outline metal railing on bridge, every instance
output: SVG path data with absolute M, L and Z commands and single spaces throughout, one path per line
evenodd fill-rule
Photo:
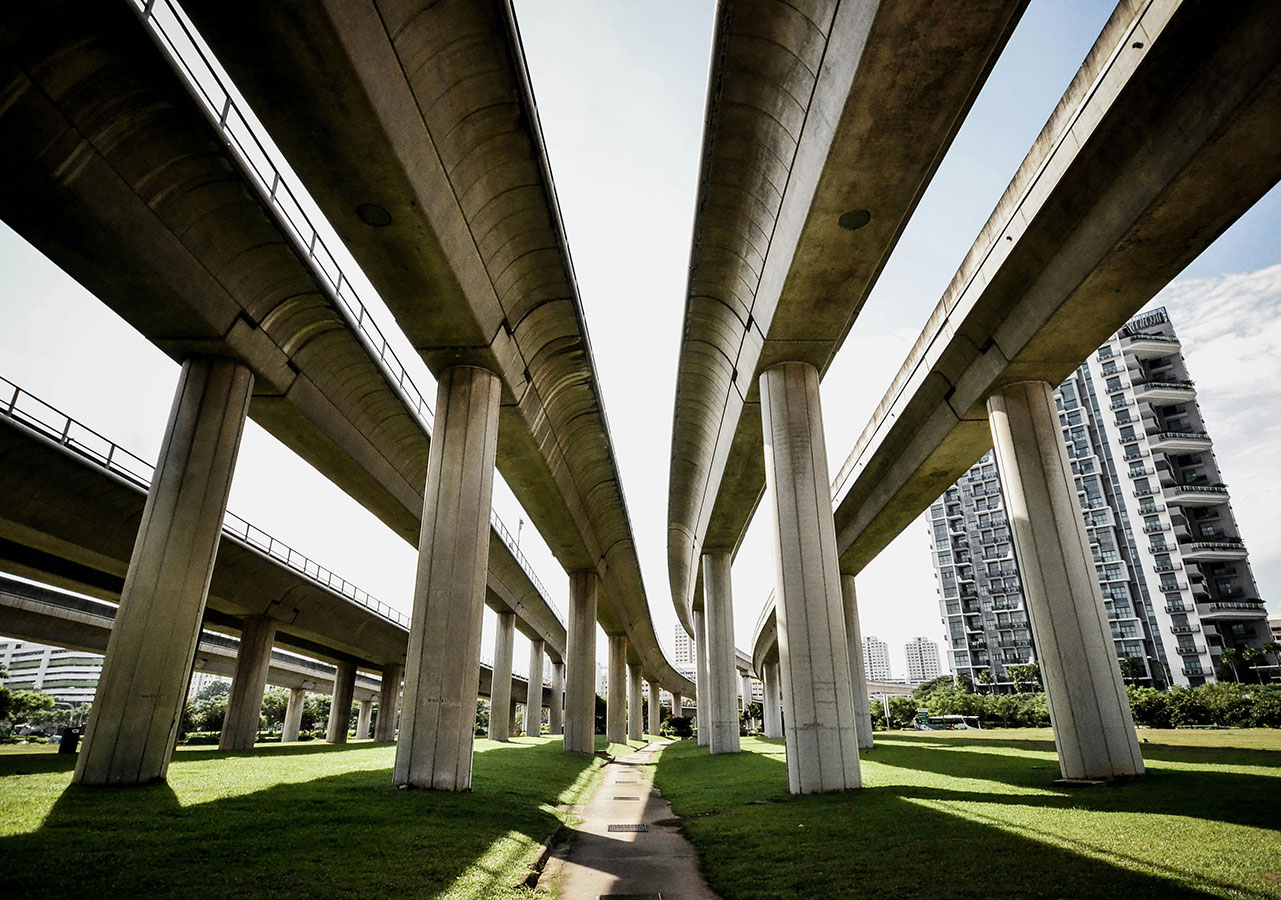
M 338 260 L 298 199 L 307 192 L 300 186 L 296 190 L 273 161 L 264 141 L 254 130 L 206 52 L 186 16 L 172 0 L 133 0 L 133 5 L 178 73 L 183 76 L 206 116 L 221 133 L 232 156 L 236 158 L 285 232 L 294 242 L 297 253 L 307 261 L 335 307 L 352 328 L 429 435 L 432 431 L 434 411 L 388 342 Z M 532 566 L 499 516 L 491 510 L 492 525 L 563 626 L 565 621 Z

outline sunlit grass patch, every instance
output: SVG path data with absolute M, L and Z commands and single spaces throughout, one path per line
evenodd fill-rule
M 74 756 L 6 754 L 0 762 L 0 897 L 133 896 L 161 897 L 285 895 L 295 897 L 375 896 L 500 898 L 528 896 L 521 884 L 534 851 L 563 821 L 559 805 L 581 802 L 599 783 L 600 760 L 563 753 L 559 738 L 529 738 L 507 744 L 477 740 L 472 792 L 398 791 L 391 783 L 395 747 L 362 743 L 343 748 L 320 744 L 277 746 L 232 755 L 209 749 L 177 751 L 166 784 L 120 789 L 69 788 Z
M 1276 810 L 1281 806 L 1281 732 L 1142 732 L 1148 776 L 1086 790 L 1055 787 L 1058 769 L 1049 730 L 1012 730 L 968 733 L 886 733 L 862 759 L 864 790 L 800 798 L 788 795 L 782 742 L 744 739 L 742 755 L 712 757 L 688 740 L 665 750 L 657 766 L 657 782 L 699 853 L 714 889 L 734 900 L 787 896 L 931 898 L 946 897 L 1110 898 L 1281 897 L 1281 841 Z

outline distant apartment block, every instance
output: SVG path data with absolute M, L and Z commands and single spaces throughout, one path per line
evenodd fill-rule
M 51 695 L 59 702 L 74 706 L 93 701 L 101 671 L 103 656 L 30 642 L 12 641 L 0 641 L 0 663 L 9 673 L 3 684 L 13 691 L 22 690 L 40 691 Z
M 1118 658 L 1129 658 L 1141 683 L 1193 685 L 1215 680 L 1221 650 L 1257 646 L 1270 638 L 1268 621 L 1220 472 L 1177 337 L 1164 308 L 1135 317 L 1055 390 L 1061 425 Z M 990 452 L 930 507 L 930 527 L 941 614 L 948 634 L 947 654 L 955 672 L 1008 684 L 1007 666 L 1034 660 L 1035 650 L 994 458 Z
M 873 636 L 868 636 L 863 639 L 864 647 L 864 661 L 866 677 L 871 681 L 888 681 L 892 679 L 889 659 L 888 644 Z
M 937 643 L 922 637 L 918 637 L 905 644 L 908 681 L 912 683 L 922 683 L 941 676 L 943 672 Z

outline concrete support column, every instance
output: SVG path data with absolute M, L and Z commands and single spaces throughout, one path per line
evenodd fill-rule
M 353 662 L 339 662 L 336 667 L 330 714 L 328 722 L 326 740 L 333 744 L 343 744 L 347 742 L 354 691 L 356 668 Z
M 697 727 L 697 742 L 699 746 L 709 746 L 712 728 L 711 724 L 710 707 L 711 687 L 709 682 L 707 632 L 704 610 L 694 610 L 693 616 L 696 663 L 696 700 L 695 715 Z
M 283 724 L 281 743 L 288 743 L 298 741 L 301 728 L 301 722 L 305 704 L 306 691 L 303 687 L 291 689 Z
M 199 636 L 211 574 L 253 382 L 251 370 L 229 360 L 193 359 L 184 363 L 168 421 L 164 442 L 147 498 L 110 637 L 85 740 L 78 755 L 74 782 L 91 785 L 133 785 L 164 779 L 174 746 Z
M 526 735 L 538 737 L 541 733 L 541 716 L 543 692 L 544 642 L 531 639 L 528 676 L 529 685 L 527 693 L 523 730 Z
M 989 398 L 988 409 L 999 476 L 1007 508 L 1063 777 L 1070 779 L 1102 779 L 1144 773 L 1144 766 L 1099 587 L 1050 385 L 1043 382 L 1025 382 L 1007 386 Z
M 661 726 L 661 687 L 657 684 L 650 681 L 649 686 L 648 715 L 649 725 L 649 734 L 659 735 Z
M 764 721 L 763 725 L 765 736 L 769 738 L 780 738 L 784 737 L 781 710 L 779 671 L 779 664 L 775 662 L 764 664 L 764 670 L 762 674 L 763 688 L 763 700 L 762 707 Z
M 361 740 L 366 739 L 370 737 L 370 728 L 372 716 L 373 704 L 372 698 L 359 701 L 358 721 L 356 731 L 356 739 Z
M 596 572 L 584 571 L 570 574 L 570 606 L 567 633 L 567 657 L 568 679 L 565 696 L 565 719 L 563 747 L 565 751 L 590 754 L 595 752 L 595 695 L 597 609 L 600 578 Z
M 683 697 L 681 694 L 673 692 L 672 695 L 672 717 L 679 717 L 684 715 L 683 706 Z
M 251 617 L 244 620 L 237 656 L 236 667 L 228 700 L 219 746 L 224 750 L 251 750 L 256 739 L 276 628 L 275 620 L 265 617 Z
M 562 704 L 563 704 L 565 685 L 565 664 L 561 662 L 553 662 L 551 666 L 551 704 L 549 708 L 549 734 L 554 735 L 560 735 L 564 733 Z
M 404 667 L 398 664 L 388 664 L 383 667 L 379 701 L 379 710 L 374 732 L 374 741 L 383 743 L 392 742 L 396 740 L 396 727 L 401 685 L 403 679 Z
M 429 453 L 412 618 L 407 649 L 404 703 L 393 778 L 396 785 L 447 790 L 467 790 L 471 787 L 472 762 L 483 606 L 487 571 L 492 486 L 497 434 L 500 384 L 496 376 L 479 368 L 459 367 L 443 370 L 438 381 L 435 425 Z
M 629 741 L 639 741 L 643 739 L 643 719 L 642 670 L 639 665 L 628 665 L 628 672 L 627 737 Z
M 781 679 L 789 785 L 791 793 L 813 793 L 861 787 L 847 639 L 845 630 L 817 369 L 806 362 L 789 362 L 770 367 L 759 377 L 767 490 L 776 540 L 776 590 Z
M 512 702 L 512 663 L 515 628 L 515 613 L 501 611 L 497 616 L 497 621 L 491 689 L 491 711 L 489 723 L 489 738 L 496 741 L 508 741 L 511 733 L 512 716 L 504 714 Z
M 733 753 L 740 751 L 739 719 L 737 699 L 738 685 L 735 650 L 731 580 L 731 554 L 727 552 L 708 552 L 702 558 L 704 601 L 704 616 L 707 638 L 709 747 L 712 754 Z
M 861 629 L 858 613 L 854 575 L 842 573 L 841 580 L 844 618 L 848 644 L 856 730 L 859 749 L 871 749 L 874 743 Z
M 626 701 L 626 661 L 627 641 L 624 635 L 608 636 L 608 686 L 606 720 L 606 735 L 608 743 L 625 743 L 627 736 Z

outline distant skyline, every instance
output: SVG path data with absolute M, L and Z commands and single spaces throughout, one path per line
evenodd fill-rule
M 667 579 L 667 484 L 676 361 L 683 317 L 714 3 L 673 0 L 610 5 L 593 0 L 516 0 L 517 14 L 573 257 L 656 632 L 673 659 L 676 618 Z M 1113 8 L 1111 3 L 1033 0 L 822 385 L 829 466 L 838 470 L 939 297 Z M 1187 353 L 1262 593 L 1274 615 L 1281 609 L 1281 477 L 1274 462 L 1281 428 L 1281 191 L 1274 189 L 1152 302 L 1169 306 Z M 0 228 L 0 374 L 148 459 L 157 455 L 179 367 L 5 227 Z M 246 429 L 230 501 L 230 509 L 399 609 L 411 608 L 415 549 L 251 422 Z M 925 526 L 918 519 L 858 578 L 863 631 L 887 640 L 893 671 L 906 672 L 903 644 L 917 635 L 943 642 Z M 733 570 L 737 644 L 744 650 L 774 578 L 772 538 L 759 515 L 749 530 Z M 528 523 L 520 541 L 559 608 L 566 608 L 567 578 Z M 497 488 L 494 505 L 514 533 L 522 513 L 506 488 Z M 492 616 L 487 614 L 483 654 L 492 653 Z M 420 389 L 434 389 L 422 366 L 415 367 Z M 520 636 L 514 658 L 526 659 Z

